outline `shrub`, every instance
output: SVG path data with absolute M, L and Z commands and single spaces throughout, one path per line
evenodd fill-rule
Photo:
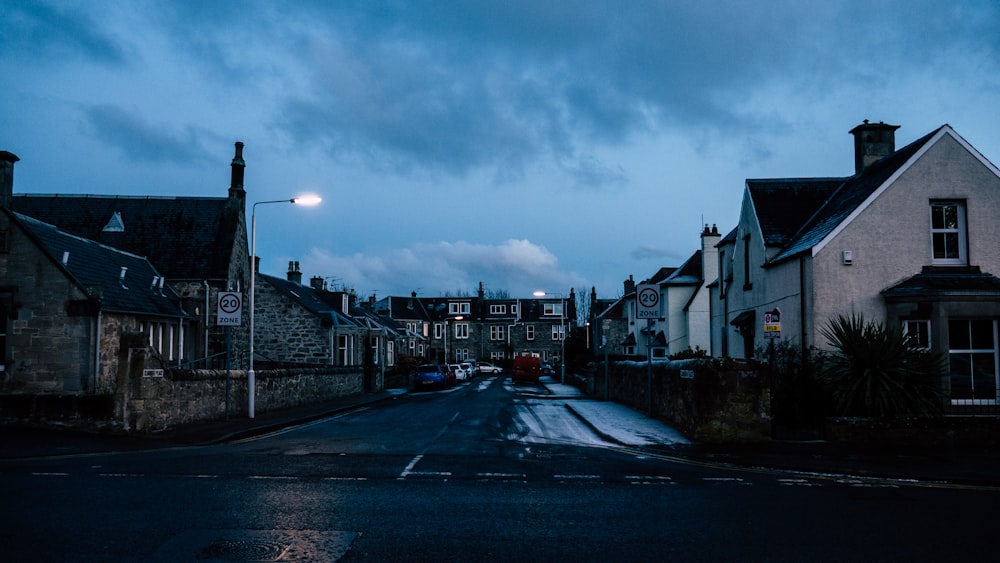
M 841 316 L 829 322 L 821 331 L 834 351 L 820 354 L 818 365 L 820 378 L 830 387 L 836 413 L 843 416 L 886 417 L 912 415 L 922 416 L 939 415 L 943 407 L 942 378 L 949 372 L 947 358 L 920 349 L 898 329 L 887 329 L 880 322 L 867 322 L 858 314 L 849 317 Z

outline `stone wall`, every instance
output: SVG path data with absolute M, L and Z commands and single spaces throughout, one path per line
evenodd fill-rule
M 229 417 L 246 417 L 248 407 L 246 371 L 205 370 L 186 370 L 166 369 L 162 377 L 155 377 L 130 375 L 137 384 L 129 386 L 121 419 L 126 431 L 145 433 L 162 431 L 177 426 L 203 421 L 224 419 L 226 415 L 227 376 L 229 380 Z M 339 368 L 331 367 L 270 370 L 256 370 L 255 414 L 259 414 L 291 407 L 321 403 L 326 400 L 363 393 L 363 374 L 359 368 Z
M 770 391 L 766 371 L 742 363 L 728 360 L 699 359 L 655 362 L 652 368 L 652 415 L 671 424 L 692 440 L 711 443 L 753 442 L 769 440 L 771 436 Z M 620 361 L 609 364 L 608 393 L 609 399 L 624 404 L 641 412 L 648 412 L 650 403 L 650 385 L 646 362 Z M 588 386 L 600 396 L 604 395 L 604 370 L 602 365 L 596 369 L 594 379 Z

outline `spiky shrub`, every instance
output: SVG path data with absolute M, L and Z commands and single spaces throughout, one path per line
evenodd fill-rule
M 842 416 L 890 417 L 897 416 L 934 416 L 942 412 L 942 378 L 949 372 L 947 357 L 920 349 L 898 329 L 888 329 L 878 322 L 865 322 L 861 315 L 846 316 L 841 316 L 827 323 L 820 331 L 834 350 L 820 354 L 818 365 L 820 377 L 830 388 L 836 413 Z

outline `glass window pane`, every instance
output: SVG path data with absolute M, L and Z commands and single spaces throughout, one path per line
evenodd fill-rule
M 966 350 L 970 349 L 969 321 L 963 320 L 950 320 L 948 324 L 949 328 L 949 349 L 954 350 Z
M 950 393 L 951 399 L 972 399 L 971 355 L 967 354 L 950 354 L 951 388 Z
M 971 333 L 971 348 L 979 350 L 990 350 L 994 348 L 993 327 L 993 320 L 974 320 L 970 321 Z
M 977 399 L 996 400 L 996 378 L 994 356 L 991 352 L 982 354 L 972 354 L 972 361 L 973 396 Z

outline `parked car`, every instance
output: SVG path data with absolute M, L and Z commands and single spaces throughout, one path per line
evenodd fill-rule
M 553 375 L 555 374 L 555 370 L 553 368 L 550 364 L 542 364 L 540 368 L 540 373 L 544 375 Z
M 477 367 L 475 363 L 466 361 L 468 362 L 460 362 L 461 367 L 465 370 L 469 379 L 476 375 L 477 371 Z
M 449 364 L 448 366 L 450 370 L 454 373 L 456 381 L 464 381 L 468 380 L 469 376 L 468 371 L 460 364 Z
M 503 372 L 503 369 L 499 366 L 497 366 L 489 362 L 478 362 L 478 372 L 481 373 L 498 374 Z
M 414 374 L 413 383 L 415 390 L 431 388 L 435 387 L 440 388 L 446 388 L 453 385 L 453 376 L 446 366 L 438 364 L 425 364 L 418 366 Z

